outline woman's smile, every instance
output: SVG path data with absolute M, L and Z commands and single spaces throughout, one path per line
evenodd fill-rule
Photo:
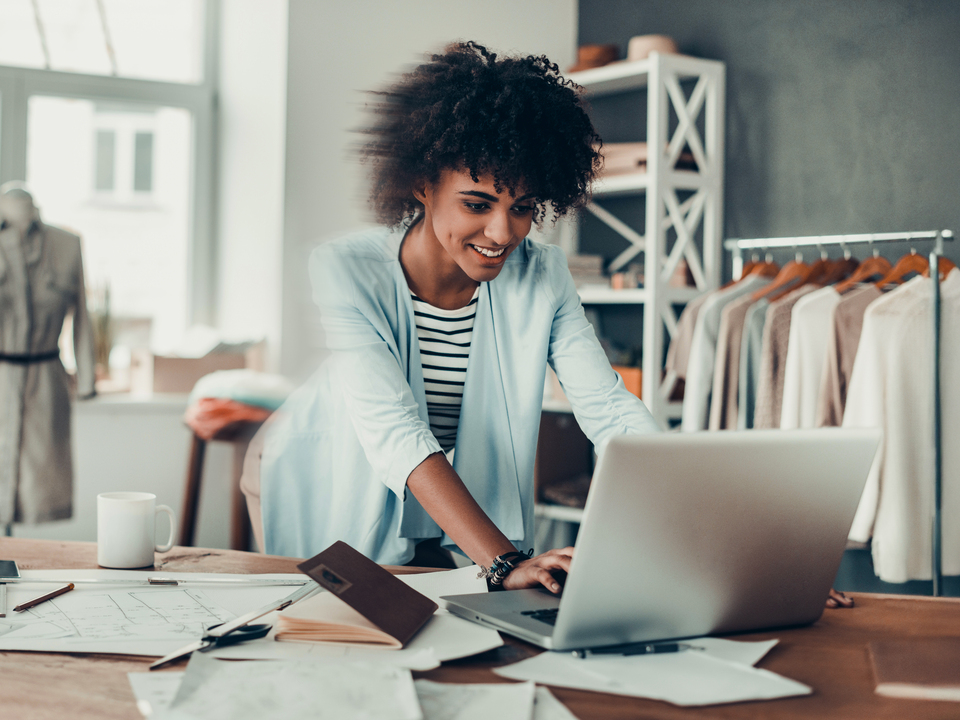
M 530 231 L 535 209 L 535 201 L 532 195 L 518 193 L 519 197 L 497 184 L 491 174 L 481 175 L 475 181 L 468 170 L 443 170 L 439 180 L 414 193 L 424 206 L 423 220 L 412 230 L 405 267 L 414 284 L 423 289 L 428 283 L 423 276 L 431 277 L 435 298 L 445 298 L 449 287 L 456 298 L 476 287 L 475 283 L 492 281 L 498 276 L 510 254 L 524 239 Z

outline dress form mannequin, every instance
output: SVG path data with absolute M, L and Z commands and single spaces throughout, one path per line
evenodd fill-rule
M 73 313 L 73 337 L 77 366 L 77 396 L 88 397 L 94 395 L 94 347 L 92 329 L 87 315 L 79 237 L 43 223 L 32 197 L 22 183 L 8 183 L 0 187 L 0 524 L 9 533 L 12 522 L 35 523 L 68 518 L 72 516 L 71 382 L 59 359 L 58 341 L 66 315 Z

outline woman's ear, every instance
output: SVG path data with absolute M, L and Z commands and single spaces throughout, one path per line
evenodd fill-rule
M 416 200 L 425 205 L 426 203 L 426 188 L 425 184 L 421 185 L 415 185 L 413 189 L 413 194 Z

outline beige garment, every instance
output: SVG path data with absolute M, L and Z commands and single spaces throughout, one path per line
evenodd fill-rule
M 682 380 L 686 379 L 691 346 L 699 310 L 711 293 L 707 293 L 696 298 L 687 304 L 679 319 L 676 332 L 672 335 L 665 363 L 665 369 L 668 373 L 672 371 L 676 373 L 678 379 Z
M 72 490 L 71 405 L 69 379 L 57 355 L 44 361 L 16 362 L 0 359 L 0 524 L 41 522 L 69 518 L 72 514 Z M 74 348 L 77 365 L 77 390 L 80 397 L 94 393 L 94 351 L 92 330 L 86 310 L 80 239 L 65 231 L 37 222 L 23 240 L 16 228 L 0 226 L 0 355 L 28 357 L 58 353 L 58 341 L 66 315 L 74 313 Z
M 738 420 L 739 366 L 742 339 L 747 311 L 754 302 L 751 294 L 731 302 L 722 312 L 718 338 L 710 414 L 708 430 L 736 429 Z
M 871 547 L 875 572 L 881 580 L 893 583 L 932 578 L 932 526 L 934 454 L 932 285 L 929 278 L 918 276 L 872 302 L 865 311 L 860 342 L 849 385 L 843 427 L 880 427 L 884 436 L 870 472 L 848 537 L 860 543 L 872 537 Z M 960 270 L 954 269 L 941 283 L 940 368 L 940 395 L 942 446 L 942 571 L 947 576 L 960 575 L 960 438 Z
M 819 289 L 818 285 L 808 284 L 794 290 L 781 299 L 771 303 L 767 311 L 763 334 L 759 383 L 758 382 L 754 427 L 758 429 L 779 427 L 782 405 L 782 395 L 785 376 L 785 362 L 787 356 L 792 309 L 797 301 L 805 295 Z
M 832 325 L 828 337 L 818 401 L 816 427 L 842 426 L 847 390 L 860 340 L 865 309 L 883 293 L 872 283 L 853 290 L 843 297 L 834 311 Z

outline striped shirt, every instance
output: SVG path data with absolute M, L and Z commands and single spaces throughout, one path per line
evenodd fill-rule
M 430 428 L 444 452 L 449 453 L 455 446 L 470 347 L 479 294 L 479 287 L 466 307 L 453 310 L 446 310 L 434 307 L 411 293 L 418 336 Z

